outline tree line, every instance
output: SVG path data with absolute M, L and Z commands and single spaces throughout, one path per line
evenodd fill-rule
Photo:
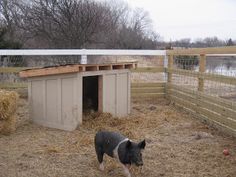
M 200 38 L 193 41 L 189 38 L 186 38 L 174 41 L 173 42 L 171 41 L 167 43 L 166 48 L 170 49 L 175 47 L 184 48 L 199 48 L 214 47 L 231 46 L 236 45 L 236 39 L 234 42 L 231 38 L 227 40 L 222 40 L 216 37 L 207 37 L 203 39 Z
M 122 1 L 112 0 L 114 1 L 78 0 L 0 0 L 0 28 L 5 37 L 4 41 L 10 41 L 14 43 L 20 42 L 24 48 L 108 48 L 143 49 L 148 48 L 153 49 L 156 47 L 159 36 L 152 28 L 152 23 L 148 13 L 141 9 L 130 9 L 128 5 Z
M 110 1 L 100 0 L 0 0 L 0 48 L 91 48 L 124 49 L 169 49 L 175 47 L 182 47 L 186 48 L 195 47 L 212 47 L 236 45 L 236 42 L 231 39 L 225 41 L 221 40 L 216 37 L 210 37 L 193 41 L 190 38 L 167 42 L 162 41 L 160 36 L 152 27 L 152 22 L 148 13 L 142 9 L 131 9 L 128 4 L 121 0 L 114 0 Z

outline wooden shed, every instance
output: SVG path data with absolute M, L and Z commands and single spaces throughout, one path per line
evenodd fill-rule
M 30 110 L 30 118 L 36 123 L 48 127 L 71 131 L 76 129 L 82 122 L 84 112 L 88 109 L 93 109 L 94 111 L 107 112 L 115 116 L 120 117 L 125 116 L 130 113 L 130 69 L 135 68 L 137 64 L 132 62 L 132 63 L 107 64 L 91 65 L 69 65 L 25 70 L 20 72 L 20 76 L 28 79 L 28 90 Z

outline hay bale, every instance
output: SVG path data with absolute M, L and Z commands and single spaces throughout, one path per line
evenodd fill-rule
M 10 91 L 0 90 L 0 121 L 9 119 L 15 114 L 17 107 L 17 101 L 19 97 L 19 96 L 16 92 L 12 91 Z
M 11 133 L 15 131 L 16 127 L 16 117 L 17 101 L 19 97 L 19 96 L 16 92 L 12 91 L 10 91 L 0 90 L 0 134 L 4 134 L 6 135 Z
M 13 115 L 7 119 L 5 120 L 0 120 L 0 134 L 8 135 L 12 133 L 16 130 L 16 116 L 15 114 Z

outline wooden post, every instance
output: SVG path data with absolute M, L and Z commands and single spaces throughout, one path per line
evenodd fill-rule
M 101 76 L 98 76 L 98 112 L 103 112 L 103 75 L 99 75 Z
M 168 59 L 167 72 L 166 70 L 167 74 L 167 84 L 165 84 L 165 96 L 168 100 L 170 98 L 169 96 L 170 92 L 168 92 L 168 89 L 170 89 L 171 85 L 170 85 L 172 81 L 172 74 L 171 70 L 173 66 L 173 61 L 174 61 L 173 57 L 174 59 L 173 55 L 168 55 Z
M 167 81 L 169 85 L 172 81 L 172 73 L 169 72 L 173 67 L 173 63 L 174 59 L 173 55 L 169 55 L 168 58 L 168 71 L 169 69 L 168 73 L 168 80 Z
M 206 55 L 202 54 L 200 56 L 199 66 L 199 70 L 200 74 L 205 72 L 206 68 Z M 202 91 L 203 93 L 204 89 L 204 79 L 202 78 L 198 78 L 198 91 Z

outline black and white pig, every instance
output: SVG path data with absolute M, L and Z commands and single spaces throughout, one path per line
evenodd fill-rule
M 137 166 L 141 166 L 143 165 L 142 154 L 142 150 L 144 150 L 146 144 L 144 140 L 138 143 L 136 143 L 130 140 L 124 136 L 116 132 L 102 131 L 100 131 L 96 133 L 95 138 L 95 148 L 97 156 L 97 158 L 100 164 L 100 170 L 104 171 L 103 159 L 104 153 L 113 158 L 115 158 L 119 160 L 119 161 L 122 165 L 127 176 L 127 177 L 131 177 L 131 175 L 128 168 L 131 164 L 135 164 Z

